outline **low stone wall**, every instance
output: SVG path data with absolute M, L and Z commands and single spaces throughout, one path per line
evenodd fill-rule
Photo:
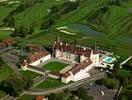
M 27 67 L 27 70 L 37 73 L 43 75 L 45 75 L 45 71 L 41 71 L 41 68 L 40 70 L 38 69 L 32 67 L 34 66 L 29 66 L 31 67 Z

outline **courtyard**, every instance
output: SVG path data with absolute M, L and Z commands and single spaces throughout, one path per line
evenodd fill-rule
M 43 68 L 51 71 L 57 71 L 58 72 L 67 66 L 69 65 L 67 64 L 62 62 L 56 61 L 52 61 L 42 66 Z

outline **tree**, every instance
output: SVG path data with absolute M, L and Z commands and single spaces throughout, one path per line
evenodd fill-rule
M 23 87 L 23 83 L 22 80 L 14 78 L 13 80 L 12 78 L 1 82 L 0 86 L 3 91 L 12 96 L 16 96 L 15 97 L 20 95 L 22 92 L 24 85 Z
M 34 27 L 32 26 L 29 27 L 29 32 L 27 33 L 32 34 L 34 31 Z
M 0 58 L 0 66 L 3 66 L 5 63 L 2 58 L 1 56 Z
M 15 26 L 15 22 L 13 16 L 12 15 L 8 15 L 4 20 L 4 25 L 8 27 L 14 27 Z
M 22 36 L 24 39 L 28 34 L 28 29 L 23 26 L 20 26 L 19 32 L 20 36 Z
M 84 88 L 80 87 L 81 88 L 78 88 L 77 92 L 77 96 L 83 100 L 93 100 L 93 97 L 88 95 L 87 92 L 88 91 Z
M 117 61 L 114 66 L 113 68 L 112 75 L 113 78 L 118 78 L 118 72 L 120 68 L 120 63 L 121 62 Z
M 117 79 L 113 78 L 103 78 L 97 81 L 95 82 L 100 85 L 104 85 L 109 88 L 113 89 L 118 88 L 119 84 L 119 81 Z
M 109 0 L 108 4 L 109 3 L 111 5 L 115 5 L 120 6 L 121 5 L 120 0 Z
M 54 20 L 50 18 L 46 20 L 45 20 L 41 27 L 41 29 L 48 29 L 53 25 L 55 24 Z
M 32 87 L 33 83 L 33 80 L 27 77 L 23 77 L 24 89 L 27 90 L 31 87 Z

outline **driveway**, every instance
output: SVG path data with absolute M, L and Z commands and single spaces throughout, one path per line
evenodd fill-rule
M 115 95 L 117 91 L 117 90 L 108 89 L 104 86 L 99 85 L 95 84 L 89 85 L 90 84 L 85 84 L 79 87 L 83 87 L 87 89 L 88 90 L 88 94 L 94 97 L 94 100 L 113 100 L 113 98 Z M 104 93 L 104 96 L 101 95 L 101 91 L 105 92 Z

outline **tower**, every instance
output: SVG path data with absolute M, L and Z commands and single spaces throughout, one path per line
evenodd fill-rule
M 60 40 L 59 32 L 56 36 L 56 40 L 55 40 L 58 45 L 61 41 Z
M 59 32 L 56 36 L 56 41 L 55 39 L 54 44 L 52 50 L 53 51 L 52 56 L 55 57 L 59 57 L 60 55 L 60 50 L 61 42 L 59 34 Z
M 99 51 L 96 45 L 96 42 L 94 46 L 94 47 L 91 52 L 90 58 L 92 62 L 96 65 L 99 63 Z

